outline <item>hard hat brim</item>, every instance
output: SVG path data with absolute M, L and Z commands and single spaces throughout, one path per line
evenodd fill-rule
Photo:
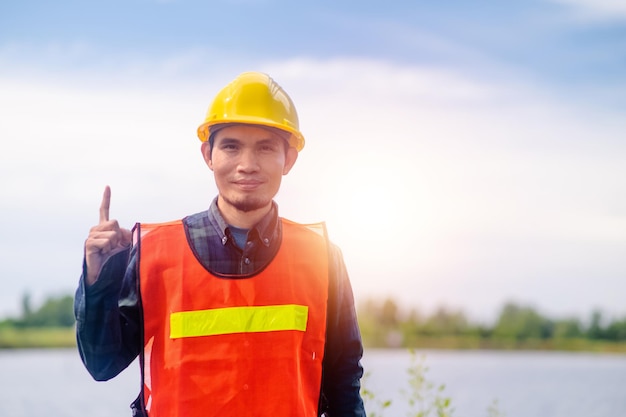
M 279 125 L 262 119 L 254 120 L 249 120 L 253 118 L 248 118 L 245 120 L 230 120 L 226 122 L 222 121 L 216 123 L 206 122 L 200 125 L 197 130 L 197 134 L 200 141 L 204 142 L 208 141 L 211 135 L 216 132 L 215 127 L 219 126 L 219 130 L 224 127 L 233 124 L 243 124 L 248 125 L 270 127 L 288 133 L 290 137 L 286 138 L 290 146 L 295 148 L 299 153 L 304 147 L 304 143 L 305 143 L 303 135 L 297 130 L 293 129 L 293 130 L 287 128 L 283 125 Z

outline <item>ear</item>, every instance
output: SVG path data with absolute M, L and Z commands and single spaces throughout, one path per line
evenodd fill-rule
M 298 157 L 298 152 L 295 148 L 290 146 L 287 151 L 286 153 L 285 164 L 283 170 L 283 175 L 287 175 L 295 164 L 296 161 Z
M 206 164 L 212 171 L 213 169 L 211 155 L 211 147 L 209 141 L 207 141 L 202 143 L 201 147 L 201 151 Z

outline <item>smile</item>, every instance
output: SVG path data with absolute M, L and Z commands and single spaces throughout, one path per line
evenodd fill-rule
M 249 190 L 257 188 L 264 183 L 262 181 L 252 180 L 241 180 L 239 181 L 235 181 L 234 184 L 240 188 L 245 190 Z

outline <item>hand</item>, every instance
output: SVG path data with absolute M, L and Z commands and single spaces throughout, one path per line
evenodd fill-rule
M 99 223 L 95 226 L 91 228 L 88 236 L 85 242 L 85 257 L 87 273 L 86 277 L 86 282 L 89 286 L 96 282 L 102 267 L 108 258 L 122 251 L 130 246 L 132 238 L 132 234 L 130 230 L 120 228 L 117 220 L 109 220 L 109 211 L 111 196 L 111 190 L 109 186 L 106 186 L 103 195 L 101 205 L 99 211 Z

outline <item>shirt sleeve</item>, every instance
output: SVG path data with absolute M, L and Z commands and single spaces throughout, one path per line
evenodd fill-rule
M 330 257 L 329 295 L 328 308 L 326 348 L 323 364 L 323 374 L 322 389 L 327 405 L 328 416 L 337 417 L 366 417 L 364 406 L 360 393 L 360 380 L 363 375 L 363 369 L 361 363 L 363 348 L 354 305 L 353 293 L 341 251 L 337 246 L 331 244 Z
M 76 332 L 78 348 L 83 363 L 94 379 L 101 381 L 113 378 L 126 368 L 137 356 L 141 348 L 141 338 L 140 307 L 138 299 L 136 280 L 136 254 L 134 250 L 129 249 L 113 256 L 106 261 L 96 282 L 90 286 L 85 283 L 86 269 L 85 262 L 83 262 L 83 270 L 75 296 L 74 307 L 76 322 Z

